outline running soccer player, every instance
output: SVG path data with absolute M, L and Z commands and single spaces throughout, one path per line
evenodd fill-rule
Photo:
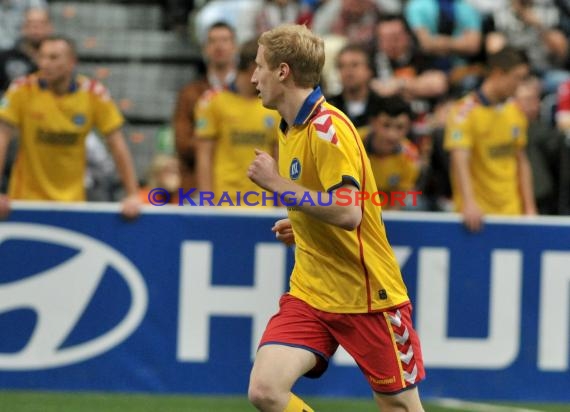
M 265 107 L 276 109 L 281 116 L 279 143 L 279 164 L 267 153 L 259 150 L 248 171 L 248 176 L 261 187 L 284 196 L 289 202 L 309 196 L 316 200 L 326 192 L 334 198 L 332 204 L 325 206 L 316 201 L 288 207 L 288 219 L 277 222 L 273 229 L 281 241 L 296 243 L 295 260 L 289 291 L 281 298 L 279 312 L 271 318 L 260 343 L 249 383 L 249 399 L 259 410 L 267 412 L 314 411 L 305 402 L 291 392 L 292 386 L 302 376 L 319 377 L 325 370 L 339 343 L 353 356 L 373 391 L 376 403 L 382 411 L 423 411 L 416 385 L 425 377 L 419 340 L 412 326 L 410 301 L 394 254 L 387 240 L 380 209 L 369 200 L 359 201 L 358 191 L 376 191 L 376 185 L 363 144 L 354 126 L 342 112 L 326 102 L 318 85 L 325 57 L 323 41 L 301 25 L 283 25 L 261 35 L 256 59 L 257 67 L 252 78 Z M 336 204 L 340 191 L 353 197 L 350 206 Z

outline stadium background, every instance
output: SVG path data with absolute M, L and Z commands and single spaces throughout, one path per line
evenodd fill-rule
M 177 93 L 183 85 L 195 77 L 199 62 L 198 39 L 185 36 L 175 30 L 164 30 L 169 18 L 161 4 L 96 1 L 51 1 L 50 8 L 56 31 L 68 34 L 78 42 L 80 61 L 79 71 L 102 80 L 108 86 L 128 120 L 126 131 L 139 176 L 143 176 L 150 161 L 157 152 L 172 150 L 172 139 L 168 128 Z M 120 373 L 121 368 L 137 368 L 136 362 L 130 365 L 128 351 L 109 356 L 102 354 L 100 364 L 97 358 L 71 372 L 65 366 L 45 371 L 31 370 L 23 372 L 0 370 L 0 411 L 122 410 L 191 410 L 195 411 L 242 410 L 223 395 L 244 395 L 234 386 L 217 386 L 215 380 L 193 392 L 192 385 L 169 386 L 144 384 L 131 386 L 119 378 L 90 382 L 89 368 L 94 368 L 98 377 Z M 501 372 L 497 381 L 489 382 L 469 368 L 458 368 L 443 376 L 434 368 L 431 386 L 440 388 L 437 398 L 448 398 L 447 386 L 465 387 L 462 401 L 432 400 L 427 411 L 452 410 L 469 411 L 570 410 L 570 390 L 568 367 L 559 373 L 537 373 L 535 383 L 524 362 L 509 372 Z M 108 211 L 115 211 L 115 205 L 103 205 L 54 210 L 54 206 L 40 205 L 35 209 L 16 204 L 16 211 L 8 223 L 24 222 L 67 228 L 110 244 L 131 259 L 137 267 L 141 265 L 137 254 L 146 251 L 144 242 L 152 238 L 152 248 L 166 248 L 161 241 L 173 223 L 152 225 L 142 219 L 129 228 L 111 218 Z M 567 251 L 570 243 L 567 218 L 551 219 L 543 218 L 512 237 L 500 233 L 493 242 L 504 248 L 514 243 L 527 230 L 533 240 L 539 240 L 543 234 L 539 228 L 555 228 L 547 243 L 522 242 L 516 246 L 533 256 L 529 268 L 524 271 L 524 298 L 538 300 L 532 289 L 540 287 L 536 275 L 539 257 L 545 248 Z M 484 294 L 471 313 L 475 323 L 449 331 L 450 335 L 486 338 L 489 290 L 472 280 L 459 286 L 463 291 L 449 300 L 456 310 L 463 310 L 458 303 L 468 300 L 473 290 L 484 289 Z M 267 218 L 253 219 L 230 213 L 199 218 L 185 211 L 169 209 L 165 216 L 171 216 L 185 228 L 199 220 L 206 228 L 223 227 L 224 219 L 237 220 L 236 224 L 243 232 L 251 225 L 264 229 Z M 366 396 L 364 382 L 353 392 L 345 389 L 325 394 L 332 401 L 320 401 L 324 410 L 373 410 L 370 404 L 348 404 L 337 398 Z M 178 277 L 180 244 L 174 244 L 177 254 L 165 255 L 165 261 L 142 263 L 161 266 L 162 270 L 158 275 Z M 3 354 L 14 339 L 6 337 L 17 329 L 19 318 L 4 320 L 0 327 Z M 536 362 L 538 338 L 522 340 L 521 355 Z M 214 244 L 222 242 L 222 234 L 199 234 L 190 226 L 188 239 L 203 240 L 212 235 Z M 522 330 L 537 331 L 537 316 L 524 312 Z M 433 238 L 427 244 L 450 247 L 461 235 L 456 233 L 450 238 Z M 223 320 L 215 328 L 232 330 L 250 327 L 242 319 L 233 325 Z M 488 280 L 490 263 L 488 258 L 466 274 L 484 270 L 483 281 Z M 517 398 L 536 403 L 532 405 L 494 406 L 504 400 L 514 402 Z M 155 397 L 119 396 L 111 394 L 125 392 L 152 392 Z M 248 347 L 249 343 L 237 343 L 229 339 L 220 350 Z M 251 280 L 225 279 L 216 280 L 223 284 L 243 286 Z M 191 33 L 199 32 L 206 22 L 191 20 Z M 5 265 L 0 289 L 12 279 L 6 276 L 12 266 Z M 246 244 L 270 240 L 263 234 L 256 234 Z M 99 220 L 110 229 L 94 230 L 92 220 Z M 158 393 L 182 393 L 180 398 L 158 397 Z M 444 217 L 450 220 L 458 233 L 461 224 L 453 217 Z M 545 395 L 533 390 L 533 385 L 540 388 L 550 386 Z M 437 225 L 441 218 L 424 217 L 426 222 Z M 516 374 L 531 377 L 525 382 L 516 381 Z M 214 393 L 217 397 L 202 399 L 194 396 Z M 556 409 L 543 406 L 550 401 L 559 403 Z M 108 395 L 80 394 L 84 391 L 104 392 Z M 122 249 L 120 242 L 132 243 L 132 249 Z M 154 274 L 139 267 L 145 279 Z M 52 255 L 52 250 L 41 253 L 39 260 Z M 144 213 L 154 217 L 156 211 L 149 207 Z M 175 294 L 179 290 L 170 284 L 168 293 Z M 83 215 L 87 216 L 85 222 L 72 223 Z M 10 233 L 10 229 L 0 226 L 2 233 Z M 240 14 L 232 14 L 229 19 L 240 19 Z M 228 257 L 220 256 L 216 262 L 224 262 Z M 51 396 L 38 391 L 54 391 Z M 241 376 L 245 372 L 227 371 Z M 351 371 L 348 379 L 358 375 Z M 567 303 L 562 312 L 570 311 Z M 320 392 L 308 387 L 307 392 Z M 408 222 L 413 231 L 414 220 Z M 71 390 L 78 394 L 61 393 Z M 184 376 L 175 375 L 182 382 Z M 150 290 L 151 303 L 154 295 Z M 343 385 L 344 374 L 339 383 Z

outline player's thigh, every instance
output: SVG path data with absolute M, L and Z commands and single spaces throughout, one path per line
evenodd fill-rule
M 413 387 L 398 393 L 390 395 L 374 393 L 374 398 L 381 412 L 423 412 L 424 410 L 422 406 L 417 387 Z
M 297 351 L 289 350 L 296 348 L 301 350 L 303 355 L 299 355 L 300 359 L 311 359 L 312 368 L 306 372 L 307 377 L 316 378 L 322 375 L 327 368 L 329 359 L 337 349 L 338 343 L 320 318 L 320 312 L 299 299 L 285 293 L 280 300 L 279 312 L 272 317 L 268 323 L 260 342 L 258 354 L 266 346 L 271 354 L 285 353 L 283 356 L 296 356 Z M 263 350 L 261 361 L 265 358 L 265 350 Z M 304 352 L 313 353 L 312 358 Z M 266 367 L 264 362 L 262 366 Z
M 317 363 L 317 358 L 315 354 L 308 350 L 300 348 L 276 344 L 269 344 L 260 347 L 257 353 L 250 379 L 250 385 L 255 384 L 259 384 L 288 391 L 299 378 L 314 368 Z
M 413 387 L 425 378 L 422 353 L 418 337 L 412 325 L 411 312 L 411 305 L 406 305 L 397 309 L 383 312 L 348 315 L 336 315 L 329 323 L 337 340 L 355 360 L 363 373 L 373 391 L 381 394 L 392 395 Z

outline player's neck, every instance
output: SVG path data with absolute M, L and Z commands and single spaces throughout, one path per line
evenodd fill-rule
M 67 78 L 64 78 L 56 80 L 52 82 L 47 83 L 47 87 L 50 91 L 56 95 L 64 95 L 68 93 L 70 89 L 71 85 L 72 79 L 71 77 Z
M 277 104 L 277 109 L 280 114 L 289 126 L 290 128 L 294 123 L 295 119 L 300 110 L 308 96 L 313 92 L 313 88 L 303 88 L 293 87 L 285 93 L 283 98 L 281 102 Z

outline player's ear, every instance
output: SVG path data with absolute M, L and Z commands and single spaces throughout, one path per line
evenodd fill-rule
M 281 63 L 279 66 L 279 68 L 278 77 L 280 81 L 283 81 L 289 76 L 290 72 L 290 68 L 288 64 L 286 63 Z

